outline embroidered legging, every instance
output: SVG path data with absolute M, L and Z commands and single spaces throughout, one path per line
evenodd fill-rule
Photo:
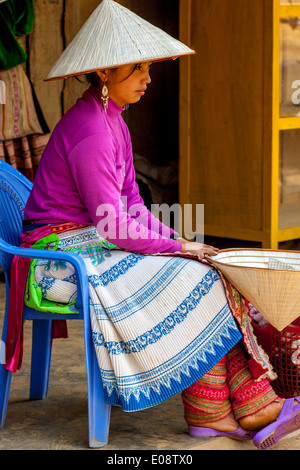
M 263 379 L 255 382 L 248 367 L 247 357 L 241 342 L 239 343 L 220 361 L 206 374 L 199 380 L 187 389 L 183 391 L 182 396 L 185 409 L 185 418 L 188 424 L 192 426 L 200 426 L 206 423 L 217 421 L 227 416 L 233 411 L 236 420 L 250 415 L 254 413 L 268 405 L 278 398 L 270 384 L 269 380 Z

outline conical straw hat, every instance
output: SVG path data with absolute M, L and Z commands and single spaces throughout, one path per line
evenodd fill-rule
M 264 250 L 256 249 L 252 250 L 244 249 L 238 249 L 234 250 L 223 250 L 217 255 L 208 259 L 233 285 L 266 319 L 273 326 L 280 332 L 300 316 L 300 252 L 273 250 Z
M 195 53 L 194 51 L 182 43 L 138 16 L 126 8 L 112 0 L 103 0 L 88 19 L 79 32 L 62 54 L 49 73 L 45 80 L 50 80 L 88 73 L 97 70 L 105 69 L 127 64 L 164 60 Z

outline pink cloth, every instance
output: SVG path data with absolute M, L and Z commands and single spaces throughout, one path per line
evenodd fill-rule
M 25 208 L 25 219 L 32 219 L 37 222 L 55 223 L 70 222 L 87 225 L 95 225 L 100 236 L 123 249 L 143 253 L 173 253 L 182 249 L 182 243 L 169 238 L 174 232 L 155 219 L 145 206 L 139 192 L 135 177 L 131 139 L 128 129 L 121 115 L 123 109 L 111 100 L 106 114 L 101 103 L 100 91 L 92 85 L 58 123 L 42 156 L 31 194 Z M 106 228 L 107 215 L 103 209 L 108 205 L 112 209 L 110 223 L 116 229 L 107 233 Z
M 21 369 L 23 356 L 23 350 L 24 298 L 30 259 L 14 256 L 11 267 L 10 292 L 9 298 L 8 321 L 6 341 L 6 363 L 2 366 L 13 373 Z M 29 248 L 39 239 L 50 234 L 52 230 L 46 226 L 34 231 L 34 232 L 21 235 L 22 247 Z M 68 338 L 66 322 L 63 320 L 55 320 L 53 327 L 53 338 Z

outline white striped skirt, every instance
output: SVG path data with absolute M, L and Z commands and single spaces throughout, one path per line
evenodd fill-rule
M 104 244 L 93 226 L 59 234 L 58 250 L 77 252 L 83 257 L 87 269 L 89 284 L 90 311 L 93 339 L 100 369 L 107 403 L 120 406 L 126 411 L 137 411 L 157 404 L 190 386 L 214 366 L 243 337 L 228 305 L 222 281 L 216 270 L 204 263 L 177 255 L 147 255 L 123 251 Z M 75 301 L 77 293 L 76 279 L 73 267 L 67 263 L 37 261 L 35 268 L 35 279 L 45 299 L 68 304 Z

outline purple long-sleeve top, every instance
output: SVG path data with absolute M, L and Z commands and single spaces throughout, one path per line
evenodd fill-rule
M 31 219 L 38 223 L 63 223 L 70 222 L 87 225 L 95 225 L 100 236 L 123 249 L 143 253 L 173 253 L 182 249 L 182 244 L 170 237 L 173 231 L 157 220 L 145 206 L 136 183 L 131 140 L 128 129 L 121 115 L 123 109 L 110 99 L 107 114 L 104 111 L 99 90 L 92 85 L 70 110 L 64 116 L 57 125 L 42 156 L 31 194 L 25 208 L 25 219 Z

